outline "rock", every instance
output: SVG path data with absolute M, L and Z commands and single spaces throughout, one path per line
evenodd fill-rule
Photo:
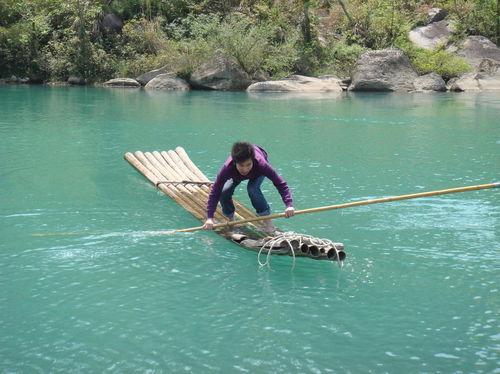
M 431 8 L 428 12 L 428 24 L 429 24 L 441 21 L 445 19 L 448 14 L 447 11 L 439 8 Z
M 60 87 L 65 86 L 69 86 L 68 82 L 58 81 L 51 81 L 46 83 L 47 86 Z
M 248 74 L 236 63 L 222 56 L 216 56 L 195 70 L 192 74 L 189 83 L 194 87 L 203 89 L 222 90 L 237 90 L 246 89 L 251 84 L 251 80 Z
M 485 73 L 480 73 L 474 72 L 472 73 L 468 73 L 463 75 L 454 81 L 449 83 L 450 91 L 470 92 L 487 91 L 500 91 L 500 73 L 489 74 Z
M 458 79 L 458 77 L 454 77 L 450 79 L 449 79 L 446 84 L 446 88 L 448 91 L 452 91 L 452 88 L 454 84 Z
M 500 61 L 496 61 L 488 58 L 483 58 L 485 59 L 482 59 L 478 67 L 478 71 L 480 72 L 484 72 L 489 74 L 493 74 L 497 72 L 499 69 L 500 65 Z
M 414 89 L 413 82 L 418 76 L 413 69 L 407 56 L 400 49 L 385 49 L 383 50 L 369 51 L 362 54 L 358 59 L 355 66 L 351 84 L 348 90 L 357 91 L 411 91 Z
M 115 87 L 129 87 L 133 88 L 137 87 L 141 87 L 140 83 L 134 79 L 130 78 L 117 78 L 109 80 L 103 84 L 106 86 Z
M 486 91 L 500 91 L 500 72 L 493 73 L 495 74 L 479 73 L 476 77 L 477 81 L 478 79 L 478 84 L 481 90 Z
M 108 34 L 113 33 L 121 33 L 122 31 L 123 26 L 123 22 L 120 17 L 114 14 L 110 13 L 104 15 L 100 23 L 100 28 L 103 32 Z
M 145 89 L 150 90 L 160 89 L 165 90 L 189 90 L 190 88 L 189 84 L 183 79 L 179 78 L 172 74 L 160 74 L 151 80 L 146 84 Z
M 165 66 L 158 69 L 153 70 L 145 73 L 136 78 L 137 81 L 144 87 L 147 83 L 158 75 L 168 73 L 168 69 L 167 66 Z
M 410 41 L 418 47 L 426 49 L 434 49 L 439 46 L 447 44 L 452 33 L 452 28 L 448 21 L 442 20 L 443 21 L 434 22 L 426 26 L 418 27 L 414 29 L 409 32 L 409 37 Z
M 25 78 L 19 78 L 17 82 L 17 83 L 22 84 L 26 84 L 30 83 L 30 79 L 27 77 L 23 77 Z
M 12 77 L 7 78 L 6 81 L 8 83 L 18 83 L 19 78 L 17 76 L 13 75 L 10 76 Z
M 70 85 L 85 85 L 86 83 L 86 79 L 82 78 L 83 77 L 70 76 L 67 81 Z
M 298 75 L 293 75 L 282 80 L 272 81 L 258 82 L 251 85 L 247 88 L 247 91 L 254 92 L 330 92 L 342 92 L 341 84 L 341 80 L 332 76 L 328 76 L 319 78 L 309 77 Z
M 500 62 L 500 50 L 495 44 L 485 37 L 481 36 L 468 36 L 461 45 L 457 53 L 460 56 L 465 58 L 473 67 L 477 69 L 481 63 L 483 59 L 487 58 L 496 62 Z
M 434 72 L 417 77 L 413 83 L 416 90 L 419 91 L 446 91 L 446 83 L 439 74 Z

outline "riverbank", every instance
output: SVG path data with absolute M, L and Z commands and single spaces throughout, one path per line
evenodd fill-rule
M 257 86 L 259 90 L 277 90 L 294 89 L 289 78 L 278 88 L 275 82 L 291 76 L 321 77 L 332 76 L 345 82 L 350 79 L 348 89 L 373 91 L 452 90 L 471 90 L 498 89 L 491 70 L 497 69 L 500 58 L 497 46 L 500 30 L 492 28 L 498 16 L 498 10 L 492 0 L 469 4 L 453 1 L 428 2 L 413 3 L 388 1 L 366 2 L 362 0 L 317 2 L 279 0 L 271 2 L 257 1 L 220 4 L 214 1 L 199 2 L 187 0 L 175 5 L 168 0 L 147 2 L 139 9 L 131 3 L 119 0 L 103 3 L 68 3 L 58 0 L 49 3 L 23 0 L 0 9 L 0 76 L 13 82 L 32 83 L 64 81 L 73 84 L 104 83 L 116 78 L 137 80 L 144 88 L 149 83 L 138 78 L 157 69 L 176 78 L 155 83 L 154 89 L 192 89 L 245 90 L 255 83 L 268 82 Z M 490 61 L 486 70 L 479 69 L 472 55 L 477 53 Z M 403 54 L 390 53 L 388 49 L 398 49 Z M 122 81 L 118 86 L 138 84 Z M 220 74 L 209 73 L 215 68 Z M 450 82 L 455 77 L 460 83 Z

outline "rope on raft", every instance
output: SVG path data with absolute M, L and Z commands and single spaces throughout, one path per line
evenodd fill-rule
M 295 263 L 296 257 L 294 247 L 291 242 L 294 241 L 298 241 L 298 249 L 307 241 L 311 244 L 320 247 L 331 247 L 335 250 L 338 261 L 339 267 L 343 268 L 343 261 L 340 260 L 339 252 L 340 250 L 332 240 L 319 238 L 308 235 L 296 233 L 292 231 L 287 232 L 283 232 L 265 241 L 258 253 L 258 262 L 261 267 L 263 267 L 270 264 L 270 256 L 274 247 L 282 246 L 283 241 L 287 243 L 289 249 L 291 250 L 293 258 L 292 271 L 295 267 Z M 265 262 L 261 262 L 260 258 L 261 254 L 266 249 L 267 253 Z

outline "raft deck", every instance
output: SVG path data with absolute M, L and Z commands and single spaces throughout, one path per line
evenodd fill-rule
M 153 184 L 157 188 L 175 201 L 203 223 L 206 218 L 206 208 L 211 186 L 211 182 L 191 160 L 182 147 L 178 147 L 174 150 L 146 152 L 139 151 L 125 153 L 124 158 Z M 320 260 L 337 260 L 341 261 L 346 257 L 342 243 L 334 243 L 328 240 L 316 238 L 303 234 L 278 232 L 276 236 L 269 236 L 263 229 L 260 221 L 213 230 L 218 234 L 249 250 L 271 252 L 271 254 L 298 256 L 304 256 Z M 257 218 L 256 214 L 240 202 L 234 199 L 235 211 L 235 220 Z M 214 218 L 220 223 L 228 220 L 223 216 L 220 206 L 218 206 Z

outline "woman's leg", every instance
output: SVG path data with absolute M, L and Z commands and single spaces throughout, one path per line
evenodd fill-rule
M 220 202 L 222 209 L 223 214 L 228 218 L 232 220 L 234 215 L 235 209 L 234 204 L 232 198 L 234 191 L 236 187 L 239 183 L 233 183 L 233 179 L 229 179 L 224 185 L 221 193 Z
M 247 187 L 248 193 L 252 204 L 256 211 L 258 216 L 269 215 L 270 213 L 270 208 L 261 190 L 261 184 L 263 183 L 265 176 L 261 176 L 254 179 L 249 180 Z

